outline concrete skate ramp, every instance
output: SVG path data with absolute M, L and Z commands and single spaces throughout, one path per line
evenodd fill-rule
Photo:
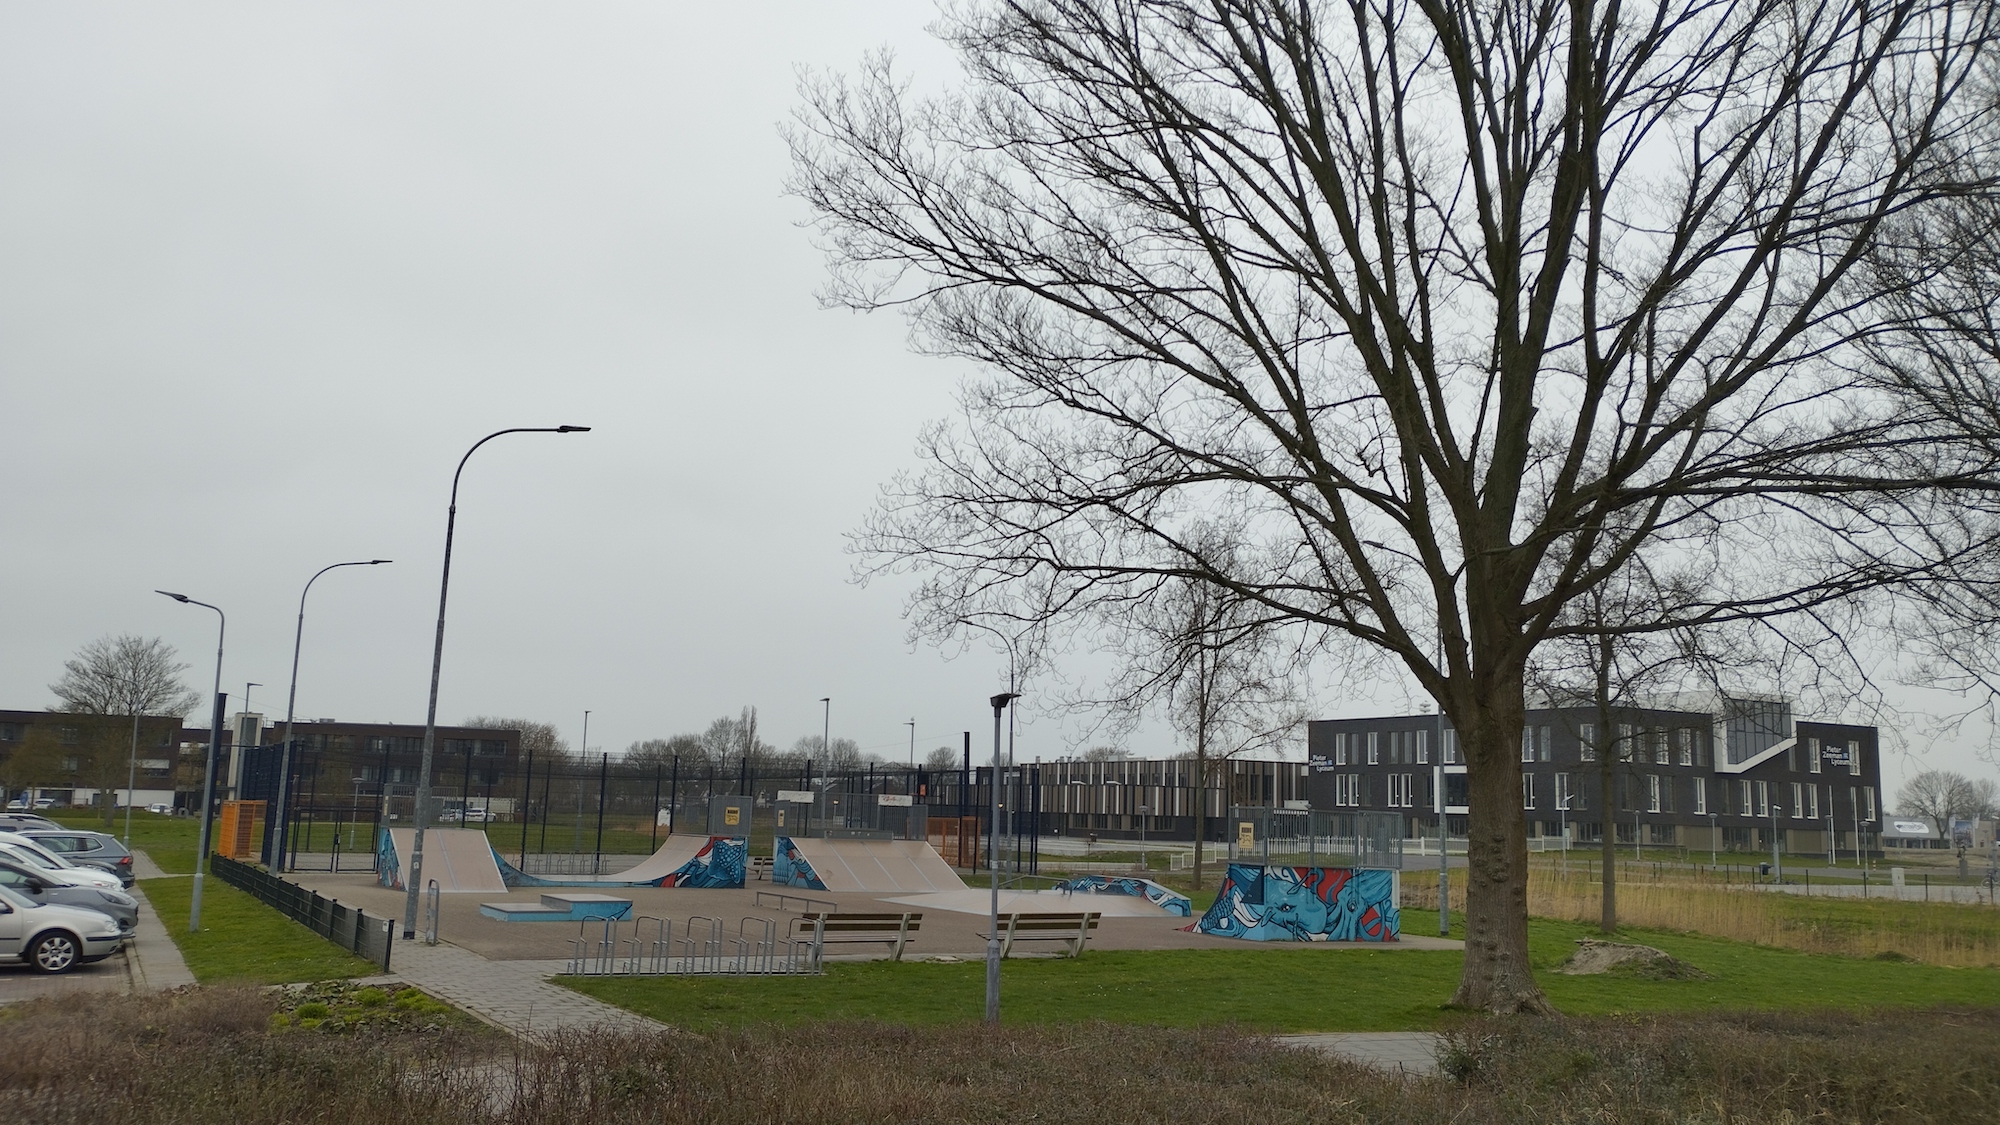
M 482 831 L 466 829 L 426 828 L 423 870 L 418 876 L 423 885 L 435 879 L 441 893 L 505 893 L 507 889 L 486 834 Z M 415 833 L 413 828 L 388 828 L 378 840 L 378 881 L 384 886 L 401 889 L 405 887 L 404 874 L 410 867 Z
M 792 846 L 827 890 L 875 893 L 927 893 L 966 890 L 966 884 L 927 842 L 912 840 L 848 840 L 790 837 Z
M 599 875 L 529 875 L 518 870 L 502 857 L 496 861 L 509 887 L 603 886 L 645 886 L 723 888 L 744 886 L 747 863 L 747 839 L 734 837 L 674 834 L 653 854 L 627 870 Z

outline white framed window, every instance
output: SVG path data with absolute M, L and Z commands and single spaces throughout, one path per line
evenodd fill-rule
M 1662 811 L 1662 788 L 1660 775 L 1647 775 L 1648 801 L 1647 812 L 1658 813 Z
M 1674 733 L 1676 748 L 1676 763 L 1681 766 L 1694 766 L 1694 732 L 1687 728 L 1679 728 Z
M 1593 762 L 1597 761 L 1598 748 L 1596 744 L 1596 729 L 1594 724 L 1584 723 L 1579 726 L 1580 755 L 1583 762 Z
M 1532 727 L 1524 726 L 1522 730 L 1521 747 L 1521 762 L 1534 762 L 1534 732 Z
M 1345 766 L 1349 764 L 1349 743 L 1350 735 L 1346 732 L 1339 732 L 1334 735 L 1334 761 L 1336 766 Z
M 1742 780 L 1738 782 L 1739 790 L 1738 813 L 1748 816 L 1754 815 L 1753 783 L 1748 780 Z
M 1857 741 L 1849 741 L 1848 746 L 1848 762 L 1850 775 L 1858 776 L 1862 773 L 1861 760 L 1861 744 Z
M 1820 793 L 1817 785 L 1806 785 L 1807 804 L 1809 812 L 1809 818 L 1816 821 L 1820 819 L 1820 803 L 1819 799 Z
M 1706 779 L 1697 777 L 1692 779 L 1693 811 L 1696 815 L 1707 815 L 1708 809 L 1706 786 Z
M 1379 765 L 1380 757 L 1378 733 L 1371 731 L 1366 733 L 1366 751 L 1367 765 Z
M 1791 795 L 1792 815 L 1794 819 L 1804 819 L 1806 814 L 1802 784 L 1797 782 L 1790 783 Z
M 1864 820 L 1871 822 L 1877 820 L 1876 794 L 1875 788 L 1871 786 L 1862 788 L 1864 800 Z
M 1809 737 L 1806 741 L 1805 757 L 1808 772 L 1815 774 L 1822 772 L 1822 765 L 1819 739 Z
M 1631 724 L 1616 724 L 1616 736 L 1614 745 L 1611 749 L 1615 760 L 1622 761 L 1634 760 L 1633 733 L 1633 728 Z
M 1758 817 L 1769 817 L 1771 813 L 1771 804 L 1769 783 L 1761 780 L 1755 783 L 1757 812 Z
M 1388 806 L 1398 808 L 1414 808 L 1414 795 L 1413 774 L 1404 774 L 1392 774 L 1388 776 Z
M 1415 733 L 1416 747 L 1416 764 L 1430 764 L 1430 751 L 1428 737 L 1429 731 L 1420 730 Z
M 1441 759 L 1444 764 L 1460 764 L 1461 760 L 1457 732 L 1453 729 L 1447 728 L 1441 734 L 1441 746 L 1442 752 Z
M 1531 810 L 1536 808 L 1535 777 L 1532 773 L 1523 773 L 1522 778 L 1522 808 Z
M 1650 733 L 1653 755 L 1653 763 L 1659 765 L 1670 765 L 1670 754 L 1668 743 L 1667 731 L 1663 728 L 1654 728 Z
M 1555 791 L 1556 809 L 1561 810 L 1572 810 L 1573 794 L 1571 788 L 1571 775 L 1567 773 L 1556 773 L 1555 778 Z

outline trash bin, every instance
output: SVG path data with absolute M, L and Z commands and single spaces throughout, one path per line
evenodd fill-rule
M 1770 876 L 1772 869 L 1771 864 L 1767 862 L 1762 862 L 1757 865 L 1758 873 L 1764 876 Z

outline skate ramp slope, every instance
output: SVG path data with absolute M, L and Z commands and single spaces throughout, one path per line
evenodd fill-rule
M 426 828 L 423 871 L 418 876 L 425 885 L 435 879 L 441 893 L 505 893 L 507 888 L 485 832 L 467 829 Z M 385 887 L 405 889 L 404 872 L 409 869 L 416 831 L 411 828 L 387 828 L 378 836 L 378 882 Z
M 744 837 L 672 835 L 656 852 L 627 870 L 601 875 L 533 875 L 522 872 L 496 854 L 496 862 L 508 887 L 552 887 L 575 886 L 618 887 L 743 888 L 746 879 L 748 842 Z
M 966 890 L 966 885 L 928 842 L 915 840 L 847 840 L 777 836 L 772 874 L 772 884 L 838 892 L 879 893 L 929 893 Z

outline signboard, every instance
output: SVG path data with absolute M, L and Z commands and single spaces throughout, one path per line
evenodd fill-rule
M 1283 802 L 1284 809 L 1288 811 L 1309 811 L 1311 807 L 1309 800 L 1292 799 L 1288 799 Z
M 725 807 L 723 819 L 724 825 L 730 827 L 740 826 L 741 820 L 741 810 L 739 806 L 732 805 Z
M 1828 742 L 1822 745 L 1820 755 L 1822 763 L 1828 766 L 1844 768 L 1849 768 L 1851 764 L 1848 748 L 1846 744 Z
M 882 807 L 911 807 L 915 804 L 913 797 L 909 795 L 881 794 L 878 798 L 878 805 Z
M 782 803 L 793 803 L 810 804 L 815 802 L 815 795 L 813 791 L 779 790 L 777 794 L 777 800 Z
M 1242 821 L 1238 825 L 1238 838 L 1237 847 L 1242 848 L 1253 848 L 1255 843 L 1255 827 L 1254 822 Z
M 1930 837 L 1934 835 L 1930 826 L 1926 822 L 1905 820 L 1897 820 L 1892 822 L 1892 828 L 1897 834 L 1921 837 Z

